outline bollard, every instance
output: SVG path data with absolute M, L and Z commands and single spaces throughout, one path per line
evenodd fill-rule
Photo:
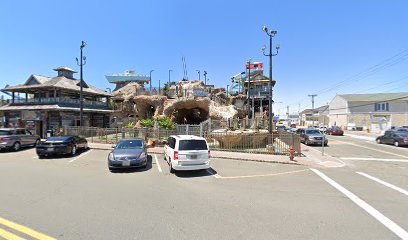
M 289 156 L 290 160 L 293 161 L 294 161 L 294 157 L 295 151 L 293 146 L 290 146 L 289 153 L 290 153 Z

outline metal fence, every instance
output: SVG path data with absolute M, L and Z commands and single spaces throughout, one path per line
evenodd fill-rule
M 301 155 L 301 147 L 299 135 L 282 131 L 271 134 L 263 132 L 242 132 L 238 133 L 226 132 L 216 132 L 204 131 L 202 126 L 198 125 L 178 125 L 175 129 L 145 128 L 138 129 L 120 128 L 106 128 L 84 127 L 64 127 L 64 134 L 73 135 L 80 135 L 86 137 L 88 141 L 94 143 L 115 144 L 122 139 L 135 138 L 142 138 L 146 140 L 154 140 L 159 143 L 164 141 L 171 135 L 193 135 L 205 137 L 211 149 L 214 150 L 255 153 L 276 154 L 289 154 L 290 147 L 293 146 L 296 155 Z

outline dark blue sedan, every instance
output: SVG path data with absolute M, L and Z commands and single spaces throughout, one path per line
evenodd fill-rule
M 113 151 L 108 155 L 108 166 L 110 170 L 121 168 L 147 167 L 147 158 L 148 160 L 147 150 L 143 139 L 137 138 L 133 139 L 128 139 L 122 140 L 115 146 Z
M 55 155 L 64 155 L 68 154 L 73 156 L 76 155 L 79 150 L 83 150 L 88 149 L 88 144 L 86 139 L 82 137 L 76 136 L 57 136 L 53 137 L 50 137 L 36 145 L 36 152 L 39 158 L 46 156 Z

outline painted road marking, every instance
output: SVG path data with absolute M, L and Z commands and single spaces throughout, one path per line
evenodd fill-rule
M 69 163 L 71 163 L 88 154 L 92 151 L 92 150 L 93 149 L 89 150 L 86 152 L 81 154 L 77 157 L 69 161 Z
M 155 161 L 159 172 L 162 172 L 162 168 L 161 167 L 158 159 L 156 154 L 154 154 L 155 158 Z
M 24 226 L 10 221 L 0 217 L 0 224 L 15 230 L 30 236 L 36 238 L 36 239 L 47 240 L 53 240 L 55 239 L 51 237 L 36 231 Z
M 375 158 L 368 158 L 352 157 L 340 157 L 340 159 L 345 160 L 349 160 L 366 161 L 374 161 L 391 162 L 403 162 L 408 163 L 408 160 L 398 159 L 391 159 Z
M 305 169 L 301 170 L 292 171 L 277 173 L 270 174 L 252 175 L 236 176 L 226 177 L 220 176 L 217 178 L 226 179 L 232 179 L 247 178 L 264 177 L 274 176 L 290 174 L 295 173 L 308 171 L 310 169 Z
M 351 192 L 346 189 L 330 178 L 326 176 L 326 175 L 319 171 L 311 168 L 312 171 L 328 183 L 346 196 L 357 205 L 360 207 L 381 223 L 395 234 L 401 238 L 402 239 L 408 240 L 408 232 L 402 228 L 394 222 L 385 216 L 377 210 L 367 203 Z
M 372 180 L 377 182 L 381 184 L 397 191 L 407 196 L 408 196 L 408 191 L 396 186 L 386 182 L 382 180 L 367 174 L 362 172 L 356 172 L 356 173 L 361 175 Z
M 382 150 L 381 150 L 374 148 L 360 145 L 348 142 L 341 141 L 337 140 L 333 140 L 331 141 L 336 141 L 347 144 L 356 146 L 362 148 L 364 148 L 375 151 L 388 154 L 404 158 L 407 158 L 408 160 L 408 156 L 394 153 Z
M 24 240 L 24 239 L 12 233 L 0 228 L 0 237 L 1 237 L 7 240 Z

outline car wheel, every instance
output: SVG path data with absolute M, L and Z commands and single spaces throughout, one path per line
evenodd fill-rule
M 382 143 L 380 139 L 378 139 L 375 141 L 379 144 L 381 144 Z
M 44 155 L 38 155 L 38 158 L 41 159 L 45 157 Z
M 172 163 L 170 161 L 169 165 L 169 169 L 170 173 L 174 174 L 175 173 L 175 169 L 172 167 Z
M 77 148 L 74 144 L 71 150 L 71 155 L 74 156 L 75 155 L 77 151 Z
M 400 142 L 396 141 L 394 142 L 394 146 L 399 147 L 399 143 Z
M 40 142 L 40 141 L 41 140 L 37 139 L 34 145 L 34 146 L 38 146 Z
M 306 145 L 310 145 L 310 144 L 309 140 L 306 140 L 305 143 Z
M 13 150 L 15 151 L 19 151 L 21 147 L 21 144 L 19 142 L 15 142 L 12 147 Z

